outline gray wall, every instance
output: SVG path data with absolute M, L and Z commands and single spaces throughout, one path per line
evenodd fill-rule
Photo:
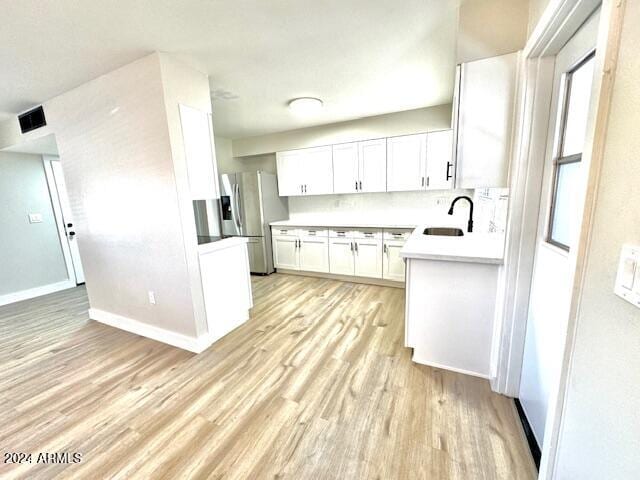
M 68 279 L 66 268 L 56 224 L 41 156 L 17 153 L 0 152 L 0 295 L 8 294 L 63 281 Z M 29 213 L 40 213 L 43 217 L 43 222 L 30 224 L 28 217 Z
M 627 2 L 604 154 L 582 292 L 579 307 L 574 352 L 570 368 L 559 447 L 556 478 L 560 480 L 637 479 L 640 471 L 640 349 L 640 310 L 612 293 L 622 244 L 640 244 L 640 138 L 638 131 L 640 120 L 640 63 L 637 58 L 640 41 L 640 2 Z

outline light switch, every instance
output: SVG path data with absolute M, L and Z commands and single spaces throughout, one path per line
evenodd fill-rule
M 624 245 L 620 257 L 614 290 L 615 294 L 636 306 L 640 308 L 640 246 Z
M 29 222 L 33 224 L 34 223 L 41 223 L 43 220 L 42 214 L 38 213 L 32 213 L 30 214 L 29 215 Z
M 623 259 L 623 263 L 621 275 L 620 285 L 625 289 L 632 290 L 634 282 L 636 267 L 636 259 L 627 257 Z

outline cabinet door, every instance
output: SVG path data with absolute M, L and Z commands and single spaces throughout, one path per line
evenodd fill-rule
M 210 115 L 206 112 L 179 104 L 179 109 L 186 165 L 191 198 L 195 200 L 219 198 L 215 168 L 215 156 L 212 139 Z
M 387 191 L 401 191 L 424 190 L 426 182 L 425 173 L 426 141 L 426 134 L 413 135 L 387 138 Z
M 304 180 L 302 177 L 302 172 L 300 165 L 305 156 L 300 149 L 294 151 L 279 152 L 276 154 L 277 164 L 277 170 L 278 190 L 279 196 L 298 196 L 303 195 L 303 186 Z
M 275 268 L 279 268 L 293 270 L 299 270 L 298 239 L 297 237 L 287 236 L 273 236 L 273 246 L 274 264 Z
M 462 64 L 460 72 L 459 87 L 457 161 L 457 174 L 456 187 L 463 188 L 508 187 L 508 170 L 511 146 L 518 58 L 518 54 L 514 53 Z
M 386 139 L 378 139 L 369 141 L 359 142 L 358 146 L 359 154 L 359 190 L 363 192 L 382 192 L 386 191 L 387 183 L 387 154 Z
M 333 183 L 334 193 L 356 193 L 358 189 L 359 172 L 358 171 L 358 144 L 354 142 L 345 144 L 333 145 Z
M 329 238 L 329 272 L 335 274 L 350 275 L 354 275 L 354 261 L 353 240 L 344 238 Z
M 401 281 L 405 281 L 405 263 L 399 254 L 405 242 L 403 241 L 397 241 L 385 241 L 383 249 L 383 278 L 388 280 Z
M 302 150 L 304 156 L 299 167 L 302 173 L 304 189 L 303 190 L 305 195 L 310 195 L 329 194 L 333 193 L 333 176 L 332 153 L 332 146 L 320 147 L 306 149 Z
M 299 258 L 299 266 L 300 270 L 327 273 L 329 270 L 329 247 L 327 238 L 307 237 L 300 237 Z
M 426 177 L 427 175 L 426 189 L 450 189 L 453 185 L 453 177 L 455 169 L 453 154 L 453 130 L 446 130 L 442 131 L 427 133 Z
M 377 278 L 382 278 L 382 243 L 380 240 L 358 239 L 354 239 L 355 245 L 355 275 L 357 276 Z

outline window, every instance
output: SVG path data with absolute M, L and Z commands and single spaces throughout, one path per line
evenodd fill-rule
M 571 236 L 574 231 L 578 221 L 577 214 L 578 206 L 577 201 L 580 197 L 581 191 L 580 186 L 582 152 L 585 139 L 589 105 L 594 68 L 594 52 L 565 74 L 564 83 L 563 108 L 560 114 L 559 139 L 555 155 L 554 168 L 554 182 L 547 241 L 552 244 L 569 251 L 570 247 Z

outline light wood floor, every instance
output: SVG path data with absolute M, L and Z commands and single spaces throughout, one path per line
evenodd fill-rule
M 486 381 L 411 363 L 409 350 L 402 346 L 404 290 L 298 276 L 274 275 L 253 280 L 255 304 L 250 321 L 198 356 L 88 320 L 86 290 L 79 288 L 0 308 L 0 446 L 3 451 L 36 453 L 41 452 L 82 452 L 84 461 L 78 464 L 0 464 L 2 478 L 96 478 L 355 479 L 532 479 L 536 475 L 510 399 L 492 393 Z

